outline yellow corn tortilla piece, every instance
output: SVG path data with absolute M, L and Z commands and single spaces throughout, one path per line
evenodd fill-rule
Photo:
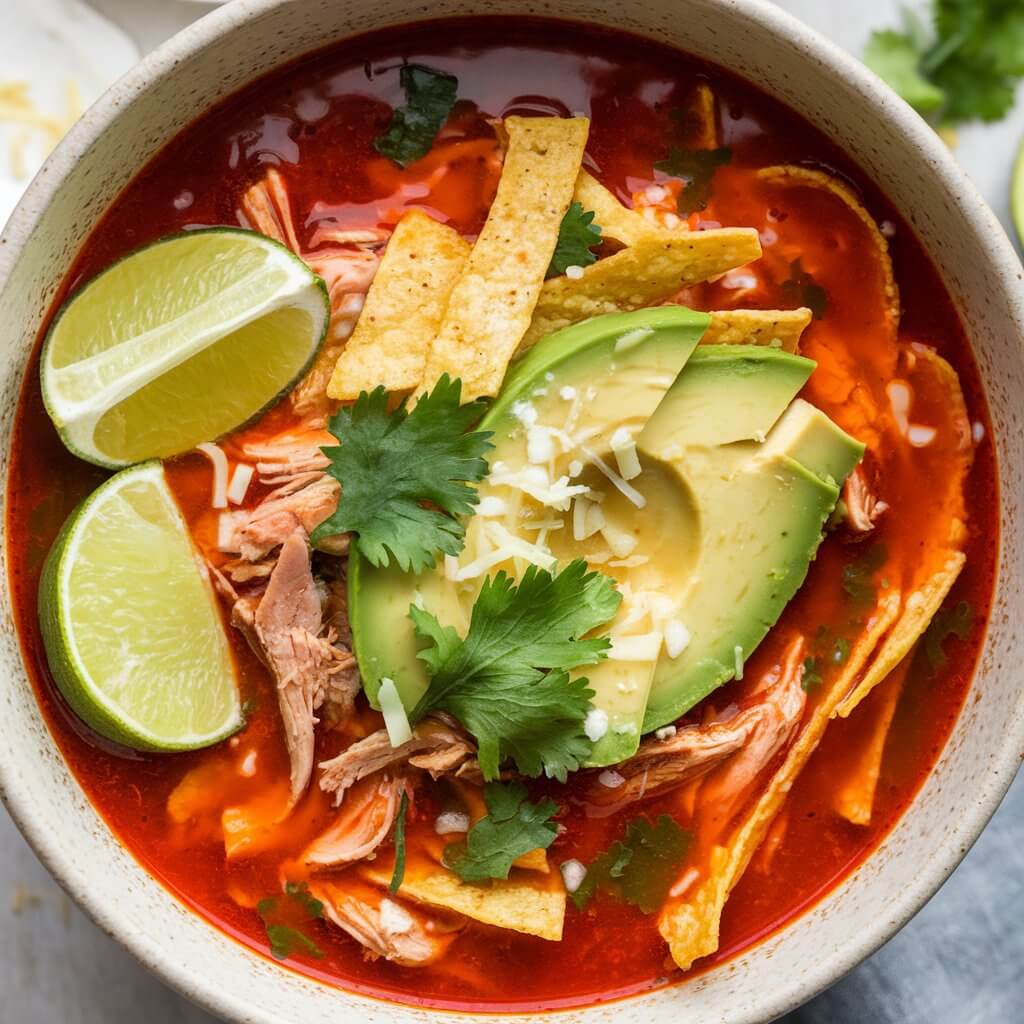
M 874 716 L 861 747 L 847 763 L 850 770 L 845 780 L 839 782 L 834 799 L 834 808 L 839 815 L 855 825 L 866 826 L 870 824 L 887 739 L 899 700 L 902 695 L 911 660 L 909 656 L 879 687 L 873 704 L 864 708 L 861 714 L 871 712 Z
M 777 184 L 820 189 L 832 193 L 845 203 L 867 227 L 877 249 L 884 280 L 884 286 L 887 303 L 887 318 L 893 333 L 897 331 L 901 313 L 899 293 L 895 278 L 888 242 L 874 219 L 851 189 L 843 181 L 823 171 L 792 165 L 777 165 L 761 169 L 758 173 L 759 178 Z
M 428 390 L 444 372 L 462 380 L 463 402 L 498 393 L 508 364 L 529 326 L 558 238 L 560 223 L 571 201 L 589 130 L 588 119 L 531 118 L 509 117 L 504 123 L 510 137 L 502 174 L 487 220 L 451 293 L 444 318 L 429 351 L 420 391 Z
M 585 319 L 607 313 L 640 309 L 667 300 L 682 287 L 702 282 L 759 258 L 761 249 L 757 231 L 751 228 L 725 228 L 697 232 L 663 233 L 643 240 L 585 268 L 581 278 L 555 277 L 544 284 L 521 348 L 525 349 L 547 335 Z
M 900 664 L 927 628 L 955 582 L 966 560 L 962 551 L 949 552 L 945 565 L 920 588 L 909 595 L 900 617 L 864 676 L 856 687 L 836 708 L 834 714 L 844 718 L 849 716 L 862 700 Z
M 717 102 L 713 89 L 706 83 L 702 83 L 697 87 L 695 99 L 695 110 L 700 126 L 692 144 L 695 148 L 714 149 L 718 147 L 717 110 Z
M 437 333 L 452 289 L 467 260 L 471 248 L 455 230 L 414 209 L 403 215 L 389 241 L 353 333 L 338 360 L 327 388 L 330 399 L 351 400 L 381 384 L 390 391 L 409 391 L 420 385 L 430 345 Z
M 603 238 L 609 238 L 627 247 L 646 239 L 665 235 L 669 232 L 653 221 L 648 220 L 640 213 L 623 205 L 614 194 L 587 172 L 582 169 L 577 178 L 573 197 L 585 210 L 595 212 L 594 223 L 600 226 Z M 689 229 L 677 229 L 680 233 Z
M 729 894 L 739 879 L 783 804 L 795 780 L 818 744 L 836 705 L 847 693 L 880 641 L 899 614 L 900 594 L 895 590 L 888 593 L 878 604 L 864 631 L 854 644 L 843 671 L 825 693 L 788 752 L 783 763 L 774 775 L 752 809 L 732 834 L 726 844 L 712 849 L 706 878 L 692 894 L 662 910 L 659 919 L 659 931 L 668 943 L 674 960 L 681 969 L 687 970 L 694 961 L 718 949 L 721 914 Z
M 450 871 L 441 869 L 420 874 L 407 873 L 398 894 L 428 905 L 453 911 L 480 922 L 553 941 L 561 941 L 566 905 L 566 895 L 560 877 L 555 873 L 545 878 L 518 876 L 514 871 L 508 880 L 495 879 L 488 883 L 466 883 Z M 387 886 L 391 874 L 370 868 L 363 873 L 377 884 Z
M 789 353 L 798 353 L 801 336 L 813 317 L 812 311 L 805 307 L 795 310 L 728 310 L 710 312 L 711 322 L 701 340 L 701 344 L 751 344 L 763 346 L 776 346 Z

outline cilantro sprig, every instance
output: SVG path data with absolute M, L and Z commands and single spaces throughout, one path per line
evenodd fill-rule
M 1016 84 L 1024 75 L 1024 9 L 1018 0 L 933 0 L 931 26 L 906 11 L 901 31 L 890 29 L 873 32 L 864 54 L 865 62 L 934 125 L 942 127 L 973 120 L 996 121 L 1004 117 L 1013 105 Z
M 679 213 L 685 215 L 704 210 L 709 202 L 713 177 L 717 169 L 731 161 L 732 153 L 726 146 L 713 149 L 691 149 L 673 144 L 666 158 L 654 164 L 654 168 L 667 176 L 680 179 L 683 183 L 677 202 Z
M 647 818 L 639 817 L 628 824 L 623 840 L 615 842 L 589 865 L 583 881 L 571 896 L 577 908 L 584 909 L 599 889 L 606 891 L 639 908 L 646 915 L 661 908 L 678 875 L 679 870 L 692 844 L 693 834 L 683 829 L 669 815 L 661 815 L 653 825 Z
M 427 154 L 450 114 L 457 98 L 458 80 L 453 76 L 423 65 L 407 64 L 400 69 L 400 83 L 405 95 L 405 106 L 395 108 L 387 131 L 375 139 L 373 145 L 376 150 L 404 168 Z
M 503 571 L 486 581 L 474 605 L 467 634 L 461 639 L 452 627 L 443 627 L 433 615 L 412 605 L 409 612 L 422 645 L 419 655 L 433 679 L 409 718 L 415 723 L 432 711 L 442 710 L 454 715 L 477 740 L 479 761 L 485 781 L 498 779 L 500 763 L 511 758 L 520 774 L 533 777 L 543 774 L 564 781 L 568 772 L 577 770 L 593 748 L 582 727 L 594 695 L 585 678 L 570 679 L 567 670 L 603 660 L 610 645 L 606 637 L 583 639 L 584 635 L 612 619 L 622 599 L 610 578 L 596 572 L 588 573 L 584 560 L 576 560 L 556 575 L 530 565 L 518 586 Z
M 395 852 L 395 858 L 392 876 L 388 888 L 391 894 L 397 894 L 404 879 L 407 852 L 406 843 L 406 821 L 408 813 L 408 793 L 403 789 L 396 817 L 393 836 Z
M 280 960 L 288 959 L 298 951 L 318 959 L 323 957 L 323 951 L 303 932 L 296 925 L 299 921 L 323 919 L 323 903 L 312 896 L 306 883 L 287 882 L 285 886 L 286 899 L 282 904 L 275 896 L 260 900 L 256 906 L 257 912 L 263 922 L 272 956 Z
M 781 293 L 785 302 L 809 308 L 815 319 L 822 319 L 828 307 L 828 294 L 812 275 L 803 268 L 800 257 L 790 263 L 790 278 L 781 284 Z
M 591 250 L 602 243 L 603 238 L 600 226 L 593 223 L 595 215 L 593 211 L 588 211 L 577 201 L 573 201 L 568 208 L 560 224 L 558 240 L 547 272 L 546 277 L 551 278 L 565 273 L 568 267 L 573 266 L 585 267 L 595 262 L 597 257 Z
M 343 408 L 330 420 L 329 429 L 341 444 L 321 449 L 331 459 L 327 472 L 340 482 L 342 494 L 335 512 L 313 532 L 312 540 L 352 531 L 359 551 L 373 566 L 388 567 L 392 557 L 402 570 L 418 572 L 435 565 L 438 552 L 455 556 L 463 549 L 465 528 L 457 517 L 470 514 L 479 499 L 472 483 L 482 480 L 489 470 L 485 455 L 491 449 L 490 432 L 468 430 L 482 412 L 479 404 L 460 405 L 461 382 L 443 375 L 431 393 L 423 396 L 409 413 L 404 402 L 389 413 L 387 392 L 382 386 L 369 393 L 363 392 L 352 406 Z
M 945 667 L 947 657 L 944 647 L 945 642 L 954 636 L 961 641 L 966 640 L 970 635 L 974 625 L 974 612 L 970 602 L 962 600 L 952 607 L 943 607 L 935 614 L 924 635 L 924 651 L 933 670 Z
M 464 841 L 447 845 L 443 854 L 443 863 L 467 882 L 475 882 L 493 878 L 506 879 L 515 860 L 534 849 L 547 849 L 557 836 L 557 827 L 551 819 L 559 807 L 548 798 L 534 805 L 528 801 L 527 788 L 521 783 L 515 782 L 506 784 L 491 782 L 484 786 L 484 798 L 489 814 L 474 825 Z

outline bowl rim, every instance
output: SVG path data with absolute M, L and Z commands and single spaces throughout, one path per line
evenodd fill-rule
M 1024 281 L 1020 259 L 1003 226 L 942 141 L 926 122 L 876 75 L 843 48 L 769 0 L 701 0 L 705 3 L 730 8 L 757 28 L 800 46 L 803 60 L 815 60 L 851 87 L 874 118 L 890 118 L 932 176 L 948 193 L 966 221 L 986 239 L 999 293 L 1006 296 L 1018 322 L 1024 325 Z M 746 1013 L 732 1018 L 732 1024 L 755 1024 L 776 1019 L 826 989 L 885 944 L 915 916 L 959 865 L 1001 803 L 1024 757 L 1024 692 L 1008 713 L 1009 723 L 1002 743 L 992 751 L 990 767 L 971 802 L 918 873 L 915 883 L 893 897 L 886 914 L 798 977 L 783 982 Z M 47 159 L 0 232 L 0 291 L 45 210 L 81 157 L 119 118 L 121 111 L 179 64 L 221 41 L 233 29 L 287 4 L 292 0 L 238 0 L 214 9 L 161 44 L 118 80 L 81 117 Z M 173 990 L 223 1019 L 292 1024 L 272 1011 L 257 1007 L 164 959 L 146 931 L 124 923 L 115 910 L 92 897 L 87 874 L 36 819 L 31 801 L 9 784 L 12 774 L 5 748 L 0 748 L 0 799 L 38 858 L 100 928 Z M 476 1014 L 422 1007 L 420 1011 L 435 1019 L 484 1019 Z M 555 1010 L 544 1012 L 551 1017 L 594 1009 L 589 1004 L 571 1011 Z M 498 1021 L 525 1011 L 486 1014 Z M 1003 568 L 1001 553 L 997 555 L 997 589 Z M 168 891 L 159 880 L 146 870 L 148 881 Z M 859 866 L 839 883 L 845 886 L 856 876 Z M 373 1000 L 383 1007 L 404 1006 L 387 1000 Z M 443 20 L 456 15 L 411 20 Z

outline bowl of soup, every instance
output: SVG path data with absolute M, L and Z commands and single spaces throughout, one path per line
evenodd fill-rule
M 572 2 L 553 13 L 527 4 L 376 5 L 240 0 L 176 36 L 110 91 L 60 145 L 6 228 L 0 247 L 0 336 L 5 349 L 4 801 L 41 858 L 95 920 L 170 984 L 227 1020 L 423 1020 L 555 1012 L 569 1020 L 768 1021 L 820 990 L 896 933 L 952 871 L 1001 800 L 1024 748 L 1017 680 L 1022 462 L 1015 398 L 1024 385 L 1020 264 L 997 223 L 924 122 L 859 65 L 769 4 Z

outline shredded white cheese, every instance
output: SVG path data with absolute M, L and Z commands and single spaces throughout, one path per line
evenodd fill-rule
M 508 511 L 508 503 L 502 498 L 492 495 L 487 495 L 481 499 L 476 508 L 476 514 L 482 517 L 500 517 L 506 515 Z
M 624 427 L 620 427 L 612 435 L 610 439 L 610 447 L 616 459 L 617 465 L 620 473 L 625 480 L 630 480 L 640 475 L 642 470 L 637 451 L 636 443 L 629 431 Z
M 211 505 L 214 509 L 222 509 L 227 507 L 228 501 L 227 493 L 228 475 L 229 470 L 227 457 L 223 451 L 218 445 L 211 443 L 197 444 L 197 450 L 203 453 L 211 462 L 213 470 L 213 481 Z
M 616 341 L 613 350 L 617 353 L 631 349 L 656 332 L 650 327 L 638 327 L 621 335 Z
M 586 715 L 583 726 L 585 734 L 592 742 L 596 743 L 607 733 L 609 726 L 609 721 L 607 713 L 603 709 L 597 708 L 591 708 Z
M 643 508 L 647 505 L 644 496 L 618 474 L 613 471 L 597 454 L 583 445 L 581 451 L 590 463 L 594 465 L 636 508 Z
M 679 619 L 670 619 L 665 625 L 665 646 L 666 652 L 671 659 L 676 659 L 683 653 L 690 643 L 691 635 L 686 626 Z
M 626 778 L 616 771 L 610 769 L 601 772 L 598 777 L 598 782 L 606 788 L 613 789 L 618 788 L 624 784 Z
M 660 653 L 663 639 L 662 633 L 656 631 L 648 633 L 625 637 L 613 637 L 608 655 L 609 660 L 647 662 L 656 661 Z
M 559 390 L 559 395 L 563 400 L 570 401 L 576 398 L 577 394 L 577 389 L 570 385 L 564 385 Z
M 378 699 L 391 745 L 396 748 L 407 742 L 412 736 L 412 730 L 403 703 L 393 680 L 387 677 L 382 677 L 378 691 Z
M 507 486 L 526 494 L 546 507 L 562 512 L 567 511 L 573 498 L 581 494 L 586 494 L 590 491 L 586 485 L 571 485 L 568 476 L 562 476 L 552 482 L 547 471 L 543 466 L 531 465 L 516 471 L 510 471 L 504 468 L 498 471 L 497 464 L 492 469 L 489 481 L 492 486 Z
M 555 456 L 555 447 L 553 433 L 549 428 L 537 425 L 528 427 L 527 436 L 527 459 L 532 464 L 546 464 Z
M 676 735 L 677 729 L 675 725 L 668 725 L 656 730 L 655 735 L 658 740 L 663 741 L 668 739 Z
M 446 579 L 453 581 L 458 580 L 459 568 L 459 562 L 456 556 L 446 554 L 444 557 L 444 575 Z
M 582 472 L 584 467 L 582 462 L 578 460 L 571 460 L 568 466 L 568 474 L 570 478 L 578 477 Z
M 915 447 L 923 447 L 927 446 L 933 442 L 937 434 L 936 429 L 932 427 L 918 424 L 911 424 L 908 430 L 907 435 L 909 443 Z
M 577 265 L 572 265 L 567 267 L 565 273 L 566 277 L 572 280 L 578 280 L 583 278 L 584 274 L 584 267 Z
M 452 810 L 440 812 L 435 822 L 435 832 L 439 835 L 468 832 L 471 824 L 469 815 L 463 812 Z
M 631 532 L 621 528 L 611 521 L 605 521 L 599 530 L 613 553 L 617 558 L 624 559 L 631 555 L 636 549 L 638 542 L 637 536 Z
M 514 403 L 512 409 L 513 416 L 524 426 L 528 427 L 532 426 L 537 422 L 538 414 L 536 409 L 531 403 L 520 400 Z
M 217 546 L 219 551 L 226 553 L 236 553 L 239 549 L 235 537 L 235 518 L 232 512 L 222 512 L 218 518 Z
M 495 566 L 512 558 L 521 558 L 546 570 L 552 569 L 556 563 L 554 556 L 548 551 L 513 534 L 498 522 L 492 520 L 484 523 L 483 528 L 487 536 L 495 545 L 494 549 L 459 569 L 455 578 L 459 582 L 480 577 Z
M 226 493 L 227 500 L 233 504 L 241 504 L 244 500 L 255 472 L 254 466 L 244 463 L 237 463 Z
M 585 879 L 587 872 L 586 868 L 579 860 L 571 859 L 564 862 L 560 865 L 560 869 L 565 887 L 566 891 L 571 894 L 577 891 Z
M 743 679 L 744 662 L 742 645 L 735 645 L 734 651 L 735 679 L 739 680 Z

